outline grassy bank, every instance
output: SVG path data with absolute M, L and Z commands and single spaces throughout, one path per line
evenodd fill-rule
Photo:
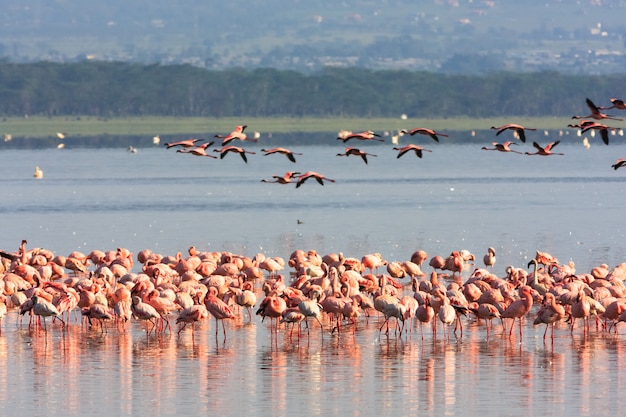
M 140 117 L 103 119 L 88 117 L 29 117 L 27 118 L 3 118 L 0 122 L 0 134 L 9 134 L 13 137 L 45 138 L 56 136 L 57 132 L 83 137 L 109 135 L 115 136 L 194 135 L 207 137 L 219 133 L 229 133 L 235 125 L 246 124 L 249 132 L 256 131 L 265 133 L 336 132 L 343 130 L 362 131 L 360 130 L 389 131 L 417 127 L 427 127 L 443 131 L 461 131 L 482 130 L 508 123 L 518 123 L 533 128 L 550 130 L 565 129 L 571 119 L 565 118 L 512 118 L 472 119 L 466 118 L 444 119 L 358 118 L 227 118 L 212 119 L 208 118 Z

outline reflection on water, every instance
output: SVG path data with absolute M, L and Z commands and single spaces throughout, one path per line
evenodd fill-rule
M 218 410 L 225 415 L 241 415 L 242 409 L 261 415 L 292 415 L 296 409 L 309 415 L 389 415 L 415 413 L 430 415 L 564 415 L 605 415 L 620 412 L 626 401 L 619 393 L 626 383 L 626 373 L 621 358 L 625 345 L 621 335 L 593 331 L 587 336 L 574 332 L 564 323 L 557 327 L 554 344 L 542 341 L 543 329 L 525 320 L 524 335 L 504 336 L 499 325 L 487 337 L 484 324 L 468 321 L 462 338 L 453 335 L 450 340 L 434 337 L 428 329 L 422 341 L 416 322 L 413 336 L 386 335 L 378 330 L 383 318 L 371 317 L 369 324 L 359 320 L 355 333 L 346 328 L 340 333 L 329 334 L 330 322 L 325 319 L 326 333 L 323 339 L 318 331 L 289 334 L 291 329 L 280 327 L 276 335 L 269 334 L 269 325 L 255 318 L 251 324 L 227 323 L 227 339 L 216 338 L 212 320 L 199 323 L 194 334 L 188 329 L 180 334 L 148 335 L 139 323 L 133 323 L 126 332 L 119 332 L 112 326 L 105 332 L 89 329 L 73 321 L 64 332 L 56 323 L 46 330 L 28 330 L 28 323 L 19 324 L 11 312 L 0 336 L 0 372 L 11 384 L 0 384 L 0 412 L 4 415 L 67 415 L 144 415 L 156 409 L 161 415 L 214 413 Z

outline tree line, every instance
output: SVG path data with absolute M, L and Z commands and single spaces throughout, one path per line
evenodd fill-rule
M 281 116 L 302 117 L 397 117 L 402 114 L 415 118 L 472 117 L 480 118 L 513 116 L 526 117 L 556 116 L 561 117 L 586 113 L 585 98 L 589 97 L 599 105 L 608 105 L 611 97 L 620 97 L 621 86 L 626 85 L 626 73 L 606 76 L 582 75 L 568 75 L 552 71 L 529 73 L 495 72 L 483 75 L 458 75 L 422 72 L 375 70 L 360 68 L 328 68 L 312 74 L 266 68 L 249 70 L 240 68 L 216 71 L 185 65 L 150 65 L 116 62 L 91 62 L 63 63 L 43 62 L 22 64 L 0 61 L 0 113 L 3 117 L 32 115 L 55 116 L 80 115 L 100 117 L 143 116 L 150 115 L 184 117 L 263 117 Z

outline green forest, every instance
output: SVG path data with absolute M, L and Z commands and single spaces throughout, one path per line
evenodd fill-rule
M 104 118 L 154 116 L 185 117 L 398 117 L 403 113 L 412 118 L 422 118 L 565 117 L 588 114 L 584 99 L 588 97 L 600 106 L 610 106 L 609 97 L 619 97 L 626 82 L 626 73 L 606 76 L 567 75 L 556 72 L 521 73 L 497 72 L 481 75 L 457 75 L 422 72 L 375 70 L 356 68 L 328 68 L 313 74 L 305 74 L 289 70 L 239 68 L 219 71 L 203 69 L 187 65 L 145 65 L 128 63 L 87 61 L 61 64 L 50 62 L 20 64 L 3 61 L 0 65 L 0 115 L 5 117 L 44 116 L 86 116 Z

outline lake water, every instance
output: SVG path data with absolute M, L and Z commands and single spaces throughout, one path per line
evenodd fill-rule
M 340 251 L 349 258 L 379 251 L 387 261 L 406 260 L 419 248 L 433 256 L 467 248 L 480 260 L 490 245 L 497 249 L 496 273 L 502 276 L 507 265 L 525 268 L 537 250 L 549 252 L 562 262 L 573 261 L 579 273 L 603 262 L 613 266 L 626 261 L 624 209 L 626 172 L 610 168 L 617 158 L 626 156 L 626 147 L 616 140 L 609 147 L 594 139 L 589 150 L 576 138 L 565 139 L 555 150 L 566 155 L 545 157 L 482 151 L 494 138 L 467 144 L 449 144 L 416 140 L 432 151 L 420 159 L 409 153 L 398 160 L 391 144 L 360 147 L 375 155 L 366 166 L 359 157 L 336 157 L 346 146 L 294 146 L 297 164 L 280 155 L 263 156 L 259 146 L 249 146 L 248 164 L 232 153 L 220 160 L 184 155 L 163 147 L 141 148 L 134 154 L 122 149 L 0 150 L 2 184 L 0 249 L 13 252 L 25 238 L 29 247 L 44 247 L 58 254 L 125 247 L 136 253 L 145 248 L 164 254 L 184 253 L 191 244 L 201 250 L 288 257 L 294 249 L 315 249 L 321 254 Z M 0 339 L 0 368 L 6 382 L 0 386 L 0 414 L 5 415 L 242 415 L 483 415 L 487 416 L 580 415 L 618 415 L 626 404 L 621 393 L 626 383 L 622 353 L 626 345 L 622 336 L 593 331 L 586 337 L 562 324 L 557 328 L 554 344 L 542 342 L 543 329 L 526 320 L 523 338 L 503 336 L 499 323 L 487 339 L 483 325 L 469 320 L 462 336 L 446 341 L 425 329 L 423 342 L 416 324 L 412 337 L 380 334 L 378 317 L 359 321 L 355 335 L 349 331 L 321 336 L 317 324 L 299 337 L 282 328 L 275 339 L 258 316 L 227 324 L 227 341 L 215 336 L 215 321 L 205 321 L 192 332 L 149 337 L 139 323 L 132 323 L 126 333 L 90 331 L 73 322 L 65 332 L 49 323 L 47 332 L 32 332 L 12 312 L 3 324 Z M 259 180 L 291 170 L 319 172 L 337 181 L 322 186 L 311 180 L 297 189 L 293 185 L 265 184 Z M 45 172 L 42 180 L 32 178 L 36 164 Z M 522 144 L 520 151 L 533 151 L 531 144 Z

